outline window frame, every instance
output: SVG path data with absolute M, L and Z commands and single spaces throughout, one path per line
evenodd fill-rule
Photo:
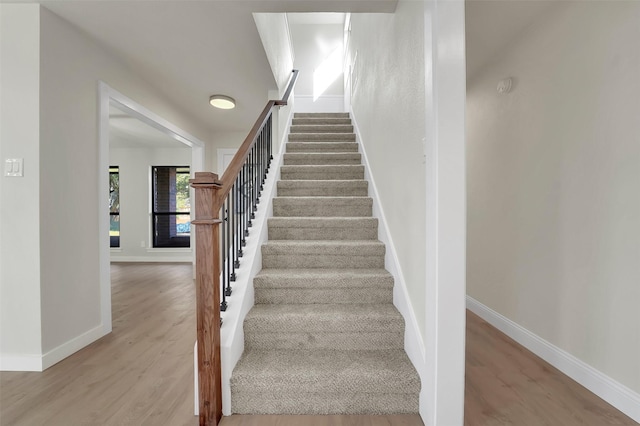
M 189 212 L 171 210 L 162 211 L 158 208 L 157 191 L 157 173 L 158 169 L 174 169 L 176 175 L 183 174 L 190 176 L 191 168 L 189 165 L 183 165 L 181 166 L 151 166 L 151 225 L 152 239 L 151 243 L 153 248 L 191 248 L 190 232 L 185 235 L 178 235 L 177 230 L 175 235 L 159 235 L 160 230 L 158 224 L 160 217 L 173 216 L 187 216 L 190 218 L 191 212 L 190 203 L 191 201 L 189 191 Z M 168 227 L 165 225 L 168 231 L 172 231 L 171 221 Z M 180 171 L 180 169 L 186 169 L 186 171 Z
M 111 234 L 111 222 L 113 216 L 117 216 L 118 228 L 118 236 L 113 236 L 109 235 L 110 244 L 110 248 L 120 248 L 121 227 L 120 218 L 121 214 L 120 209 L 120 185 L 119 166 L 109 166 L 109 193 L 110 197 L 109 204 L 109 211 L 110 223 L 109 230 Z M 117 191 L 118 195 L 117 202 L 117 211 L 112 211 L 111 204 L 111 183 L 112 181 L 111 176 L 115 174 L 118 178 L 118 186 Z

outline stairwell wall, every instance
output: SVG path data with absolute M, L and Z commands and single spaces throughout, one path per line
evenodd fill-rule
M 392 252 L 397 260 L 396 286 L 405 287 L 399 295 L 394 288 L 394 302 L 404 316 L 407 327 L 405 349 L 421 376 L 420 413 L 425 424 L 459 425 L 463 423 L 464 399 L 465 267 L 465 153 L 464 106 L 465 100 L 464 3 L 456 1 L 401 1 L 393 15 L 352 15 L 347 66 L 353 117 L 359 128 L 360 142 L 365 153 L 372 182 L 376 188 Z M 411 309 L 402 310 L 402 299 L 407 299 Z M 421 353 L 414 353 L 415 345 L 421 346 Z
M 424 147 L 425 129 L 425 97 L 423 41 L 423 3 L 406 1 L 399 3 L 395 14 L 351 14 L 352 27 L 348 55 L 355 70 L 352 81 L 358 80 L 353 89 L 352 104 L 353 115 L 360 131 L 361 140 L 365 148 L 371 172 L 376 182 L 381 204 L 388 224 L 406 282 L 411 304 L 416 315 L 420 333 L 424 339 L 425 259 L 426 218 L 425 213 L 426 195 Z
M 636 420 L 640 417 L 640 310 L 640 148 L 640 54 L 637 43 L 640 38 L 640 4 L 633 2 L 570 2 L 538 22 L 503 54 L 468 82 L 468 230 L 468 295 L 555 348 L 553 358 L 559 360 L 562 351 L 634 391 Z M 515 84 L 510 94 L 496 94 L 497 81 L 511 75 Z M 589 379 L 590 372 L 581 367 L 580 377 Z M 599 390 L 612 391 L 611 386 L 598 386 Z

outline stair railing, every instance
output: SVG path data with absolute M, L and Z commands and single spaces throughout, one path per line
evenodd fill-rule
M 195 225 L 196 248 L 196 294 L 199 406 L 199 422 L 201 426 L 217 425 L 222 418 L 222 403 L 220 341 L 221 312 L 227 309 L 227 298 L 232 294 L 232 287 L 250 228 L 260 201 L 260 196 L 272 159 L 272 115 L 274 107 L 285 106 L 297 80 L 298 70 L 293 70 L 285 94 L 281 100 L 270 100 L 267 104 L 221 178 L 210 172 L 195 172 L 195 178 L 190 180 L 195 193 L 195 219 L 191 223 Z

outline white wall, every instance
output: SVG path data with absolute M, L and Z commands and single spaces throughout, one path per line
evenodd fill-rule
M 111 328 L 101 323 L 98 213 L 98 81 L 102 80 L 174 124 L 203 140 L 206 130 L 175 108 L 141 77 L 134 74 L 97 43 L 45 8 L 32 5 L 2 5 L 2 120 L 3 156 L 25 157 L 25 177 L 10 181 L 2 179 L 2 303 L 10 303 L 9 308 L 2 307 L 2 369 L 7 358 L 21 369 L 39 369 L 37 365 L 20 363 L 33 357 L 45 368 L 96 339 Z M 4 211 L 5 199 L 13 208 Z
M 352 14 L 348 56 L 353 74 L 352 116 L 357 123 L 371 178 L 386 224 L 389 242 L 387 249 L 397 256 L 394 301 L 405 317 L 407 330 L 405 348 L 421 376 L 420 412 L 425 424 L 444 425 L 462 425 L 464 408 L 465 255 L 465 149 L 464 112 L 465 98 L 464 3 L 460 1 L 408 1 L 399 1 L 395 14 L 364 15 Z M 411 307 L 406 313 L 401 299 L 407 299 Z M 407 293 L 398 289 L 404 285 Z
M 314 72 L 333 51 L 343 45 L 343 24 L 318 24 L 292 23 L 290 27 L 295 55 L 294 68 L 300 70 L 296 91 L 296 110 L 301 112 L 312 111 L 330 112 L 343 110 L 343 75 L 339 76 L 326 90 L 319 99 L 314 101 L 313 80 Z
M 100 325 L 100 308 L 98 248 L 98 204 L 97 200 L 98 176 L 98 111 L 98 81 L 102 80 L 180 128 L 203 140 L 206 131 L 177 110 L 141 77 L 132 74 L 126 67 L 97 44 L 56 15 L 42 7 L 41 12 L 41 91 L 40 95 L 41 127 L 40 154 L 48 160 L 42 163 L 40 184 L 41 212 L 43 351 L 51 350 Z
M 0 177 L 0 369 L 39 369 L 41 364 L 40 267 L 39 192 L 38 194 L 40 157 L 39 150 L 40 131 L 39 118 L 40 17 L 38 5 L 20 5 L 0 4 L 0 159 L 23 158 L 25 170 L 24 177 Z
M 220 178 L 222 175 L 222 171 L 218 169 L 218 149 L 238 149 L 247 136 L 251 129 L 247 129 L 246 132 L 219 132 L 212 135 L 211 139 L 212 141 L 211 145 L 212 149 L 208 149 L 206 161 L 207 169 L 219 174 Z M 254 119 L 258 119 L 257 115 Z M 265 106 L 267 102 L 265 99 Z
M 352 98 L 353 116 L 359 127 L 372 174 L 376 182 L 379 195 L 406 281 L 412 306 L 421 316 L 417 318 L 424 336 L 423 326 L 425 291 L 425 231 L 426 177 L 424 144 L 425 132 L 424 20 L 422 2 L 399 2 L 396 14 L 352 14 L 352 26 L 349 57 L 352 61 L 357 52 L 357 72 L 358 87 Z
M 640 392 L 640 204 L 640 48 L 640 4 L 636 2 L 569 2 L 537 24 L 505 53 L 468 84 L 468 275 L 468 294 L 481 303 L 543 339 L 636 392 Z M 513 91 L 507 95 L 496 94 L 496 82 L 509 75 L 515 79 Z
M 294 54 L 290 35 L 289 26 L 286 13 L 254 13 L 253 16 L 268 60 L 278 88 L 282 91 L 286 86 L 291 76 L 291 72 L 293 68 Z
M 191 166 L 191 148 L 184 148 L 165 148 L 161 149 L 139 148 L 132 148 L 110 149 L 110 164 L 119 167 L 120 191 L 120 248 L 111 250 L 111 261 L 192 261 L 192 249 L 186 248 L 152 249 L 150 208 L 151 204 L 151 166 Z

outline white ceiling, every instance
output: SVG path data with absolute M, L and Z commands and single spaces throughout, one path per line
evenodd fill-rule
M 228 131 L 248 131 L 267 101 L 267 92 L 277 88 L 253 19 L 252 12 L 346 12 L 351 11 L 392 12 L 398 0 L 356 0 L 344 1 L 320 0 L 294 1 L 248 0 L 156 1 L 132 0 L 127 1 L 103 0 L 45 1 L 43 5 L 94 38 L 160 91 L 179 108 L 213 132 Z M 226 94 L 236 99 L 237 105 L 234 110 L 224 111 L 214 109 L 207 103 L 211 94 Z
M 186 149 L 190 149 L 188 146 L 169 136 L 148 124 L 120 110 L 114 106 L 110 104 L 109 115 L 109 144 L 110 148 L 138 148 L 153 149 L 157 148 Z
M 246 0 L 156 1 L 132 0 L 125 1 L 111 0 L 44 0 L 43 5 L 97 40 L 160 91 L 178 107 L 212 132 L 237 131 L 248 131 L 267 100 L 267 91 L 277 88 L 252 16 L 252 12 L 290 12 L 290 19 L 298 23 L 312 23 L 343 22 L 345 12 L 393 12 L 398 0 L 353 0 L 349 1 L 315 0 L 250 1 Z M 493 59 L 537 20 L 562 2 L 557 0 L 466 0 L 467 73 L 470 78 Z M 209 95 L 219 93 L 236 98 L 237 106 L 234 110 L 222 111 L 208 106 Z M 314 16 L 292 12 L 325 12 Z
M 344 24 L 346 16 L 346 13 L 288 13 L 287 17 L 290 24 Z

